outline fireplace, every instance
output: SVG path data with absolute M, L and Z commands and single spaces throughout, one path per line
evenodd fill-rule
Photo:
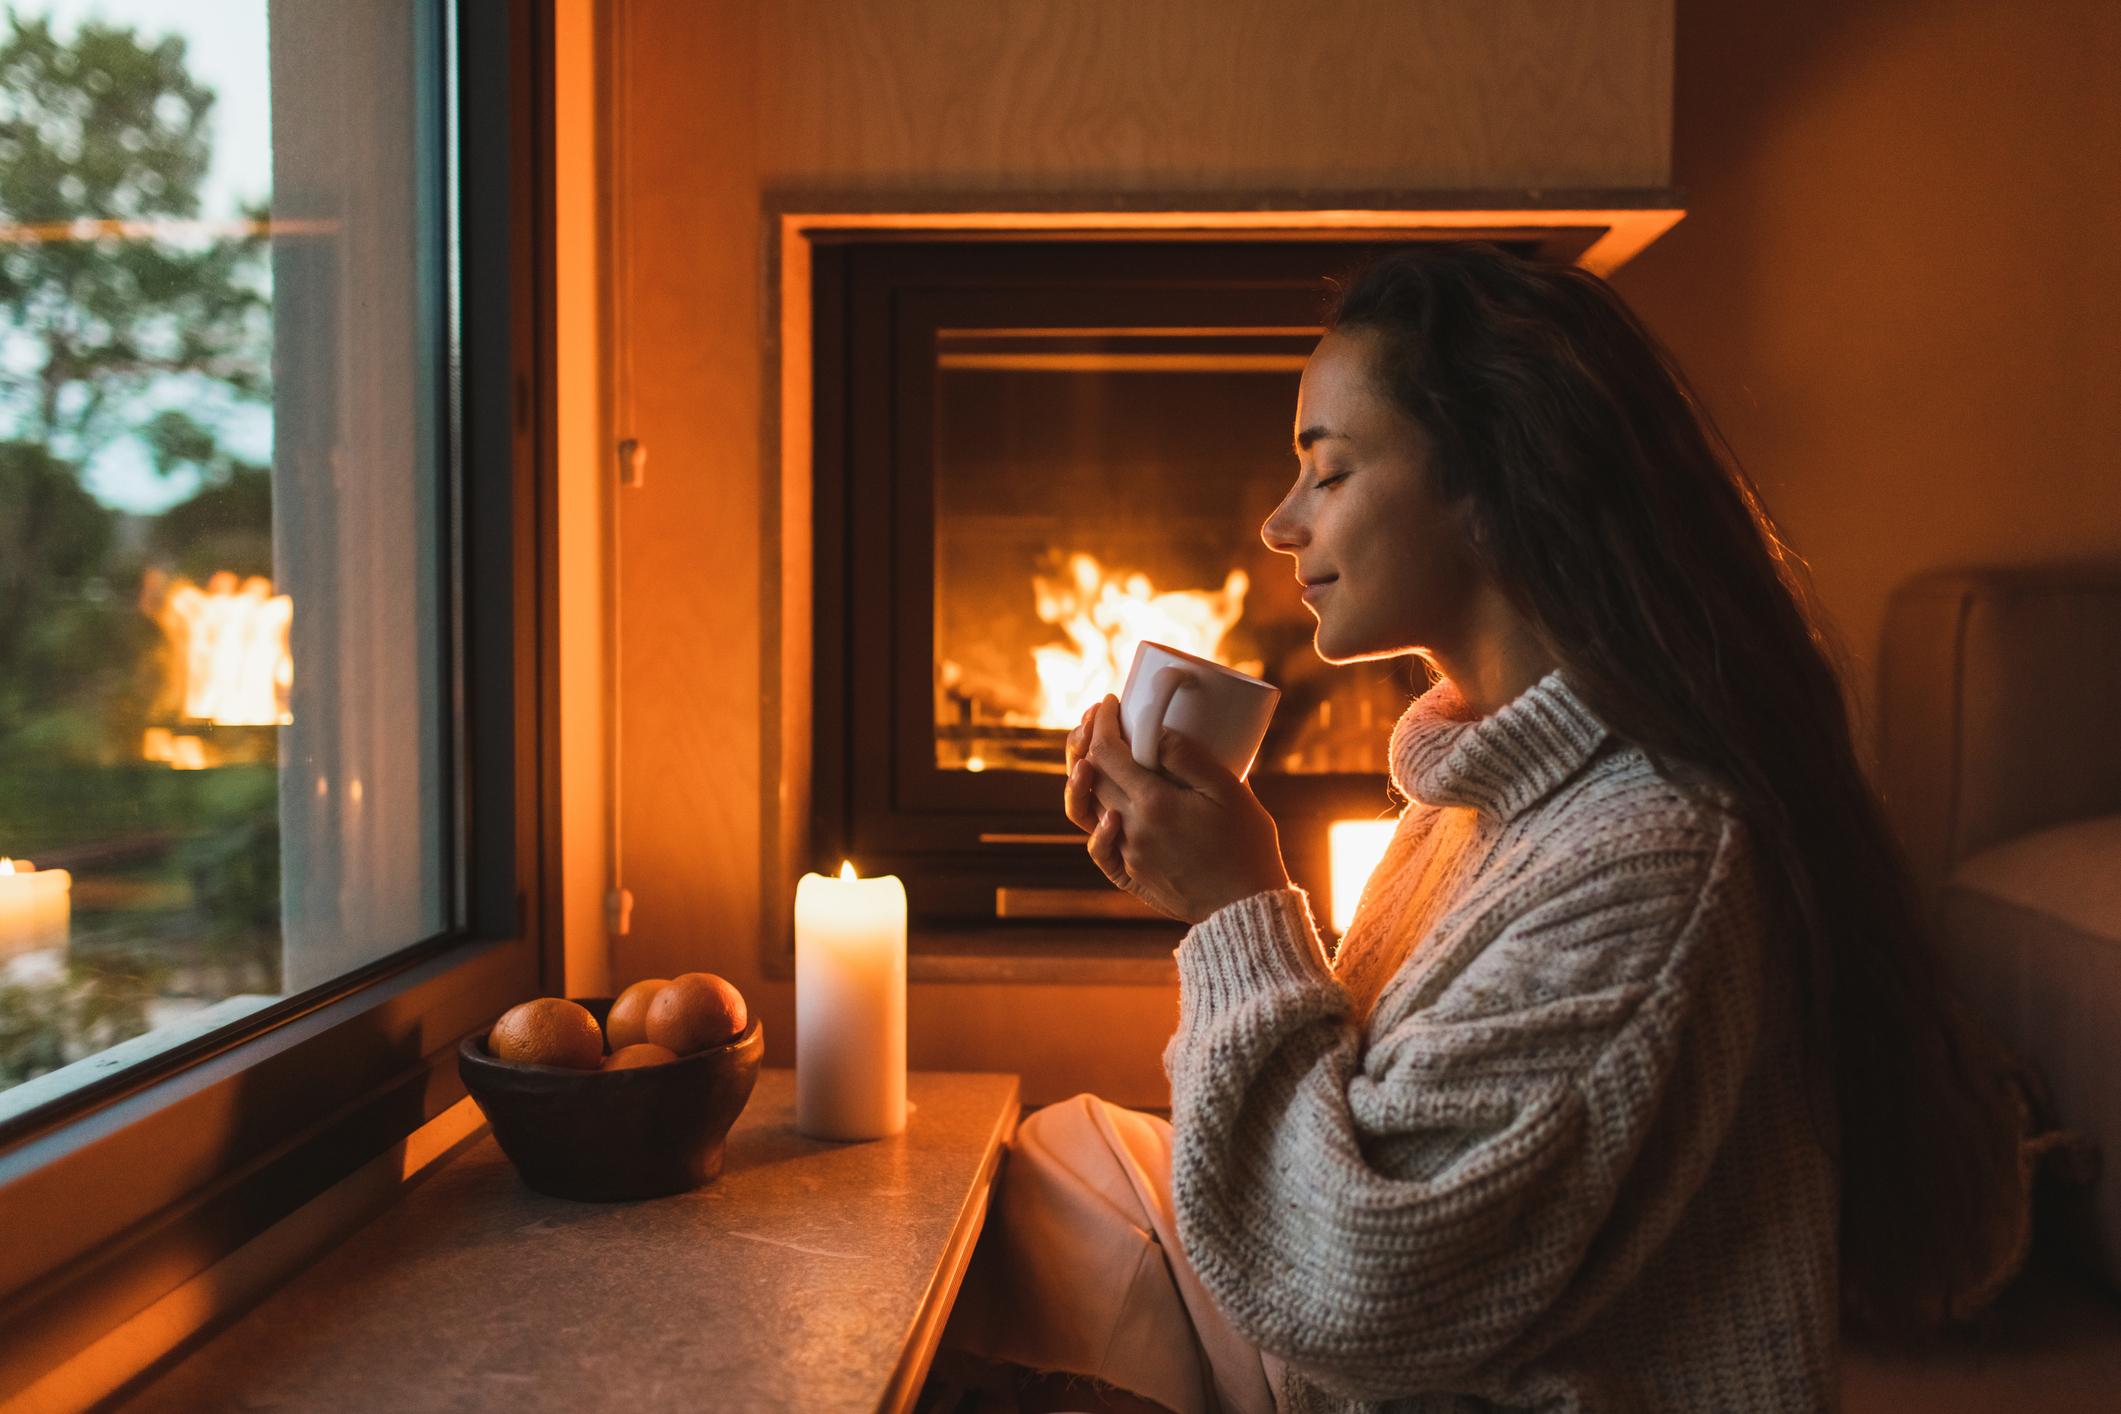
M 1418 686 L 1412 661 L 1333 668 L 1317 660 L 1290 562 L 1262 545 L 1257 529 L 1292 480 L 1291 421 L 1302 363 L 1319 335 L 1327 280 L 1380 248 L 1377 240 L 929 236 L 819 242 L 811 252 L 812 775 L 806 864 L 900 874 L 917 928 L 1004 940 L 1087 934 L 1171 941 L 1174 929 L 1107 885 L 1061 812 L 1063 739 L 1086 705 L 1119 688 L 1136 641 L 1161 640 L 1273 680 L 1285 694 L 1250 781 L 1279 824 L 1290 873 L 1325 905 L 1330 889 L 1328 826 L 1391 812 L 1383 750 L 1390 725 Z M 1593 235 L 1563 230 L 1518 241 L 1524 250 L 1573 259 Z

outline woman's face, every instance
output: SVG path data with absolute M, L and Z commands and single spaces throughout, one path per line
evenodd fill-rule
M 1390 657 L 1421 650 L 1449 659 L 1472 636 L 1475 607 L 1487 577 L 1472 555 L 1468 507 L 1446 503 L 1436 488 L 1423 429 L 1378 387 L 1370 371 L 1377 335 L 1360 329 L 1329 333 L 1319 342 L 1302 375 L 1295 421 L 1296 482 L 1261 529 L 1267 547 L 1291 557 L 1308 607 L 1318 620 L 1314 644 L 1320 657 L 1333 664 Z

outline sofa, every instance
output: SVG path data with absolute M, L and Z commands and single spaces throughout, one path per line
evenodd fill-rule
M 2032 1074 L 2052 1123 L 2091 1141 L 2070 1182 L 2043 1177 L 2036 1201 L 2034 1249 L 2025 1272 L 1972 1338 L 1918 1358 L 1851 1348 L 1844 1362 L 1844 1397 L 1848 1411 L 2121 1410 L 2121 565 L 1951 571 L 1927 574 L 1903 586 L 1890 601 L 1881 650 L 1878 783 L 1928 909 L 1950 982 Z

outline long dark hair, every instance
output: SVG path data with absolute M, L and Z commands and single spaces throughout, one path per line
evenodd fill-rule
M 2000 1065 L 1945 992 L 1910 875 L 1856 754 L 1834 650 L 1813 610 L 1807 575 L 1670 356 L 1604 281 L 1579 269 L 1523 259 L 1487 245 L 1440 245 L 1393 252 L 1343 282 L 1328 327 L 1376 335 L 1372 376 L 1427 434 L 1442 491 L 1471 505 L 1477 554 L 1600 719 L 1683 787 L 1712 787 L 1750 828 L 1771 898 L 1770 930 L 1812 1067 L 1807 1077 L 1817 1138 L 1839 1161 L 1843 1316 L 1851 1326 L 1901 1336 L 1931 1330 L 1969 1312 L 2018 1238 L 2017 1116 Z

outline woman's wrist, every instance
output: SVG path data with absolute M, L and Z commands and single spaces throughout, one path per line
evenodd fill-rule
M 1205 904 L 1191 921 L 1196 924 L 1203 921 L 1231 905 L 1264 893 L 1286 890 L 1294 886 L 1284 870 L 1277 868 L 1270 871 L 1265 870 L 1231 881 Z

